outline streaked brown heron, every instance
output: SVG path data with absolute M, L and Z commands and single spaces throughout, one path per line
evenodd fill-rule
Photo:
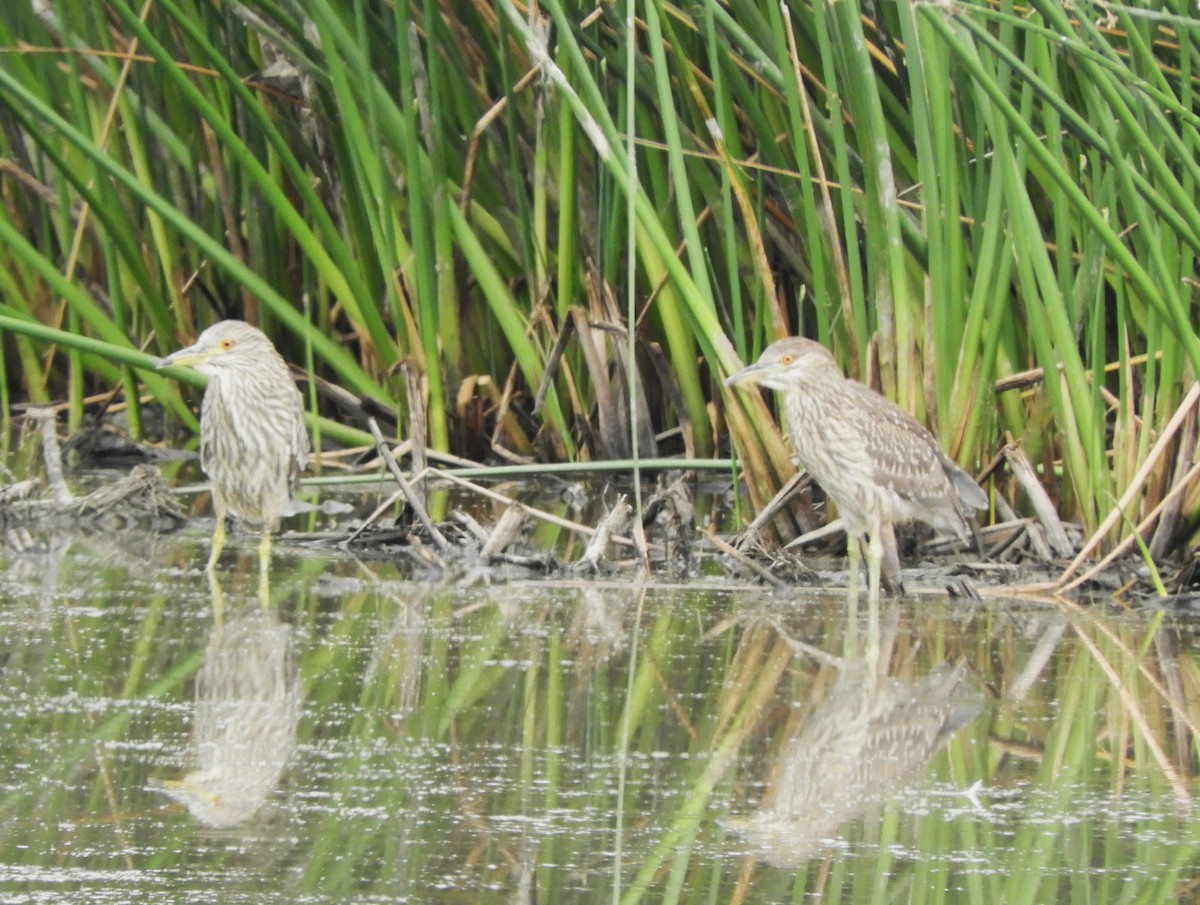
M 863 384 L 845 377 L 830 352 L 819 343 L 803 338 L 785 338 L 769 345 L 757 362 L 728 377 L 725 385 L 748 384 L 764 386 L 780 393 L 794 454 L 800 463 L 836 505 L 848 533 L 849 582 L 852 599 L 856 594 L 862 541 L 867 538 L 869 599 L 878 601 L 881 568 L 885 553 L 898 564 L 893 525 L 917 520 L 967 541 L 970 535 L 968 519 L 974 510 L 988 507 L 988 498 L 979 485 L 944 453 L 931 433 L 900 407 Z
M 229 513 L 252 525 L 261 526 L 262 536 L 259 548 L 261 589 L 265 587 L 272 535 L 282 515 L 288 514 L 298 477 L 307 464 L 309 440 L 303 419 L 303 400 L 282 357 L 262 331 L 242 321 L 228 320 L 211 325 L 193 344 L 164 358 L 157 367 L 190 366 L 209 379 L 201 410 L 200 461 L 211 483 L 216 522 L 207 569 L 213 572 L 226 538 L 225 519 Z

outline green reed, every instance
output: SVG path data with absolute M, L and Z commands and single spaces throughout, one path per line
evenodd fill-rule
M 957 460 L 978 471 L 1009 437 L 1025 446 L 1066 517 L 1094 528 L 1129 485 L 1200 362 L 1193 287 L 1199 242 L 1195 22 L 1164 6 L 1137 16 L 1116 8 L 1103 28 L 1065 2 L 922 4 L 860 4 L 707 2 L 688 8 L 648 2 L 628 27 L 624 8 L 548 1 L 535 19 L 509 1 L 450 12 L 435 4 L 261 0 L 229 10 L 198 1 L 61 3 L 38 15 L 22 6 L 0 23 L 0 97 L 9 125 L 0 137 L 0 342 L 5 350 L 0 403 L 64 400 L 78 424 L 85 395 L 122 387 L 137 432 L 141 393 L 187 420 L 178 392 L 121 350 L 163 354 L 222 315 L 263 322 L 288 357 L 354 394 L 387 400 L 408 424 L 402 362 L 422 376 L 432 446 L 554 460 L 604 458 L 609 425 L 630 432 L 625 375 L 627 328 L 635 328 L 644 430 L 680 428 L 688 456 L 735 454 L 758 505 L 793 472 L 787 448 L 758 395 L 725 392 L 719 381 L 778 335 L 804 333 L 831 345 L 851 376 L 870 381 L 930 425 Z M 1166 492 L 1166 463 L 1130 506 L 1133 522 Z M 567 323 L 599 325 L 590 338 L 569 337 L 558 360 L 550 355 Z M 88 349 L 52 341 L 45 327 L 101 343 Z M 996 391 L 997 380 L 1037 368 L 1024 388 Z M 1182 512 L 1193 517 L 1200 491 L 1188 488 Z M 624 150 L 633 128 L 637 182 Z

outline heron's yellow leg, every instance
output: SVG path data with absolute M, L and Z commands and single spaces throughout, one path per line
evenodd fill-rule
M 270 603 L 269 572 L 272 539 L 270 530 L 264 530 L 259 545 L 259 562 L 260 572 L 259 577 L 258 596 L 260 604 L 264 609 L 268 608 Z
M 880 597 L 881 587 L 881 569 L 884 557 L 884 544 L 880 532 L 871 532 L 867 550 L 868 580 L 868 600 L 877 603 Z
M 886 589 L 887 593 L 903 595 L 904 591 L 902 576 L 894 527 L 891 523 L 883 523 L 881 527 L 883 548 L 883 562 L 881 572 L 881 590 Z
M 210 556 L 206 568 L 210 573 L 214 571 L 225 542 L 226 536 L 225 518 L 226 514 L 224 505 L 214 502 L 216 518 L 216 525 L 212 536 Z
M 848 575 L 848 614 L 846 644 L 846 651 L 849 656 L 857 656 L 857 627 L 858 588 L 861 559 L 861 539 L 856 536 L 847 534 Z
M 868 635 L 866 649 L 866 657 L 869 664 L 878 667 L 880 639 L 879 609 L 881 593 L 881 569 L 885 552 L 881 530 L 871 532 L 867 550 L 868 578 Z

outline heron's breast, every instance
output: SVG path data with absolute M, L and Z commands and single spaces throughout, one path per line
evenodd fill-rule
M 300 417 L 293 398 L 274 400 L 257 393 L 249 393 L 218 380 L 211 380 L 204 399 L 201 424 L 201 461 L 216 494 L 220 495 L 230 510 L 243 519 L 258 522 L 274 522 L 289 500 L 295 460 L 295 423 Z M 294 394 L 294 385 L 287 388 Z

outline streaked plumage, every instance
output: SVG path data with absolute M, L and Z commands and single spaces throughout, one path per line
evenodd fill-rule
M 843 376 L 830 352 L 817 342 L 802 338 L 789 338 L 773 342 L 756 362 L 728 378 L 725 384 L 752 383 L 781 392 L 795 457 L 836 504 L 849 536 L 860 539 L 869 536 L 883 558 L 883 546 L 892 541 L 893 523 L 922 520 L 938 530 L 968 538 L 970 512 L 988 506 L 987 494 L 942 451 L 934 437 L 908 413 L 866 386 Z M 878 562 L 873 563 L 868 552 L 873 580 L 878 581 Z
M 307 463 L 309 442 L 303 419 L 303 401 L 281 356 L 263 333 L 247 323 L 232 320 L 219 322 L 205 330 L 193 345 L 164 358 L 158 367 L 191 366 L 209 379 L 201 410 L 201 464 L 212 485 L 214 508 L 218 520 L 209 567 L 213 568 L 223 542 L 225 513 L 230 512 L 263 531 L 264 558 L 269 547 L 270 532 L 276 529 L 281 515 L 287 514 L 299 475 Z

